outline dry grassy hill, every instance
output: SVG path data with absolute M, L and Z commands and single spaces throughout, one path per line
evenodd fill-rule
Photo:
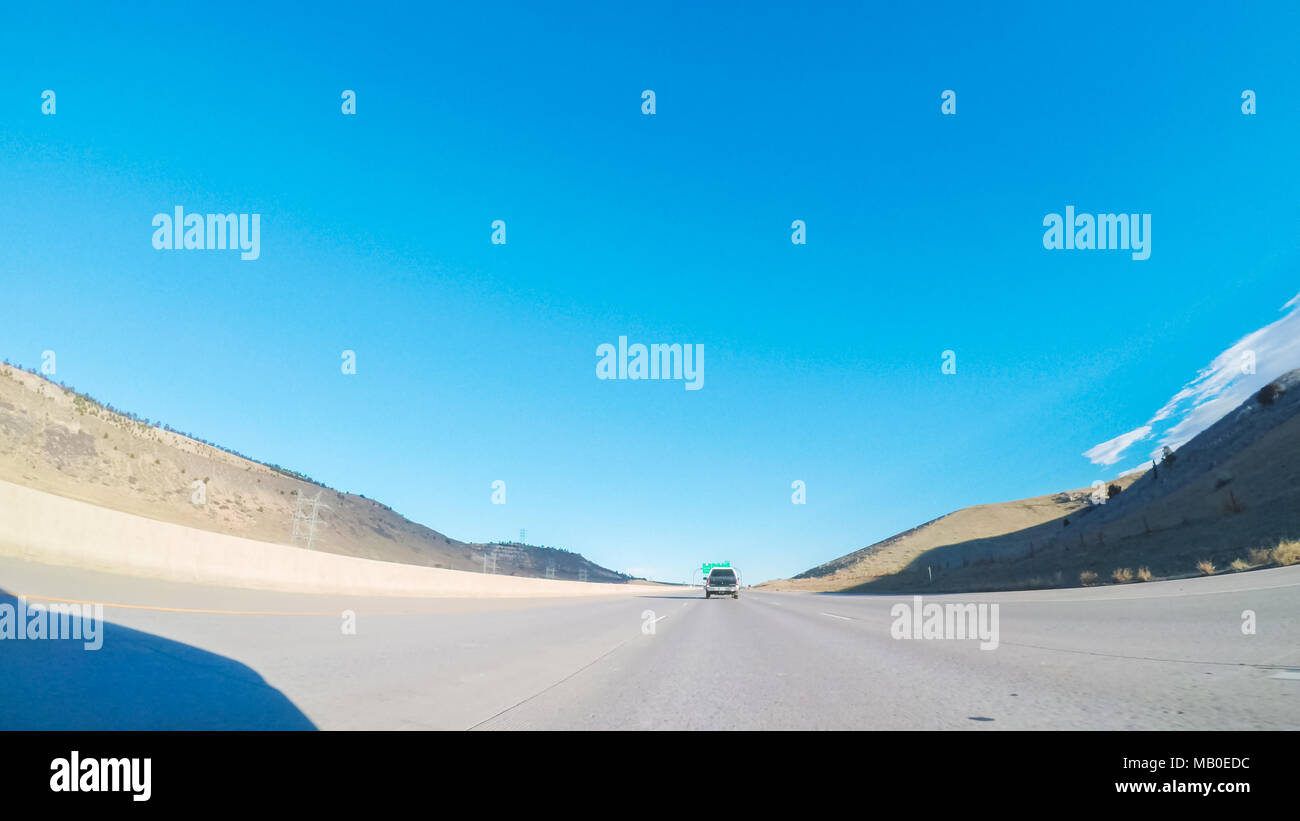
M 269 466 L 117 412 L 33 373 L 0 364 L 0 480 L 157 520 L 275 543 L 290 544 L 299 495 L 316 496 L 330 509 L 321 513 L 314 549 L 372 559 L 461 570 L 483 570 L 483 555 L 496 553 L 498 574 L 541 577 L 554 564 L 556 579 L 577 579 L 584 568 L 590 581 L 621 582 L 628 578 L 590 562 L 578 554 L 553 548 L 514 544 L 496 545 L 461 542 L 410 521 L 376 500 L 328 489 L 290 471 Z M 195 481 L 204 481 L 206 503 L 194 504 Z
M 961 509 L 801 573 L 791 579 L 778 580 L 758 585 L 766 589 L 816 591 L 841 591 L 903 570 L 919 556 L 937 548 L 970 540 L 991 538 L 1015 533 L 1046 522 L 1058 520 L 1088 507 L 1091 489 L 1082 489 L 1010 502 L 985 504 Z M 1126 477 L 1118 482 L 1122 487 L 1131 484 L 1136 477 Z
M 1116 481 L 1121 491 L 1104 504 L 1091 504 L 1088 490 L 963 509 L 788 579 L 768 583 L 768 589 L 862 592 L 948 592 L 1121 583 L 1292 563 L 1300 558 L 1300 462 L 1300 370 L 1292 370 L 1176 451 L 1172 459 L 1143 474 Z

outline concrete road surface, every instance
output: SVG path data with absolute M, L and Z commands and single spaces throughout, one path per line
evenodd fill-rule
M 1083 589 L 925 598 L 926 603 L 998 604 L 998 647 L 984 651 L 977 640 L 891 638 L 891 608 L 912 598 L 742 592 L 740 599 L 704 599 L 698 590 L 665 587 L 662 595 L 574 600 L 359 599 L 199 587 L 0 559 L 0 604 L 48 601 L 39 597 L 107 603 L 104 646 L 91 652 L 75 641 L 0 640 L 0 673 L 7 684 L 0 705 L 0 728 L 659 729 L 1300 729 L 1300 566 L 1190 580 Z M 355 613 L 355 635 L 345 633 L 345 610 Z

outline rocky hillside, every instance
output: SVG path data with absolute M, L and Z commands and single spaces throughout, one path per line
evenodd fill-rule
M 1146 472 L 1119 480 L 1104 503 L 1092 503 L 1090 489 L 1019 501 L 966 508 L 783 581 L 771 583 L 772 588 L 866 592 L 952 591 L 1070 586 L 1186 576 L 1291 563 L 1297 559 L 1292 543 L 1300 534 L 1300 373 L 1299 369 L 1281 377 Z
M 0 364 L 0 480 L 159 520 L 274 543 L 307 545 L 304 538 L 294 539 L 294 522 L 300 508 L 308 512 L 318 494 L 321 505 L 312 549 L 380 560 L 469 571 L 483 571 L 485 557 L 496 556 L 496 573 L 543 577 L 551 566 L 557 579 L 578 579 L 584 569 L 589 581 L 620 582 L 628 577 L 589 562 L 580 555 L 559 549 L 515 544 L 496 545 L 461 542 L 409 520 L 378 501 L 329 489 L 289 470 L 264 464 L 138 419 L 26 371 Z

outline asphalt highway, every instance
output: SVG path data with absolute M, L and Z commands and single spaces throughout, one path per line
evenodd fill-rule
M 90 650 L 74 640 L 0 640 L 0 672 L 7 684 L 0 706 L 0 729 L 687 729 L 1300 729 L 1300 566 L 1177 581 L 1081 589 L 924 597 L 923 604 L 998 605 L 996 647 L 983 650 L 977 638 L 899 638 L 898 605 L 914 605 L 912 597 L 871 597 L 743 591 L 739 599 L 704 599 L 698 589 L 665 587 L 660 595 L 578 600 L 346 598 L 185 585 L 0 559 L 0 604 L 96 602 L 106 605 L 102 648 Z

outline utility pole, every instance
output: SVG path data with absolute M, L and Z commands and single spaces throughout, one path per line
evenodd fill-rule
M 578 580 L 581 582 L 588 582 L 588 572 L 586 568 L 579 568 L 579 576 Z
M 329 506 L 324 504 L 320 501 L 322 491 L 318 491 L 315 496 L 308 499 L 299 490 L 296 510 L 294 515 L 291 542 L 296 542 L 300 539 L 305 539 L 307 548 L 314 549 L 314 536 L 319 520 L 318 514 L 321 509 L 330 510 Z
M 491 546 L 491 562 L 492 572 L 497 572 L 497 563 L 498 559 L 504 559 L 508 565 L 518 568 L 521 563 L 521 558 L 526 551 L 522 548 L 516 545 L 507 543 L 493 543 Z

